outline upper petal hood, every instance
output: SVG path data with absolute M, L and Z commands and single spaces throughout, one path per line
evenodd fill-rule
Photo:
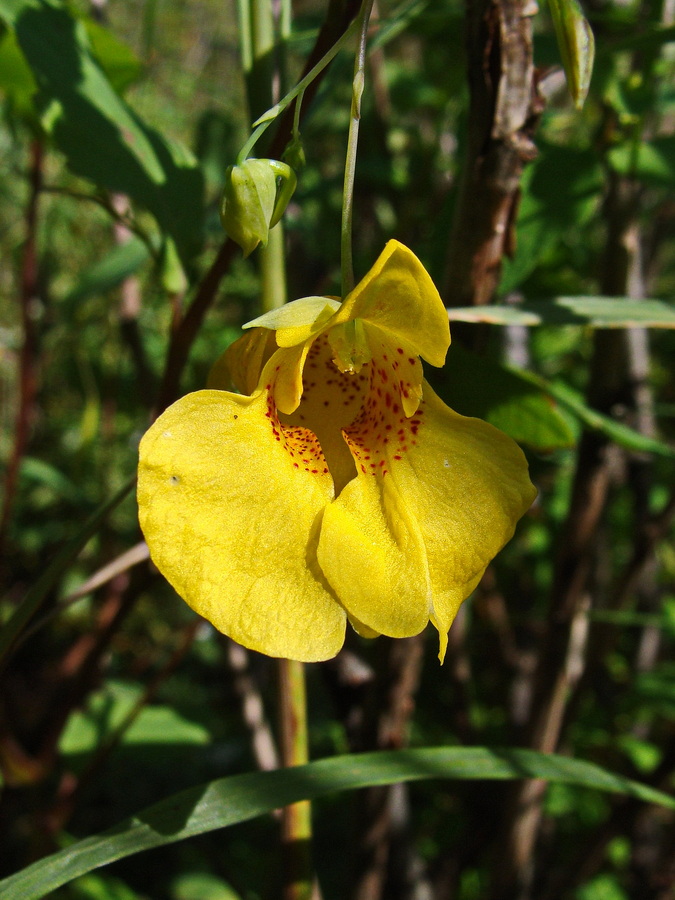
M 347 297 L 330 324 L 335 325 L 359 318 L 387 332 L 393 341 L 403 344 L 407 352 L 421 356 L 434 366 L 443 366 L 450 341 L 450 333 L 447 313 L 433 281 L 418 258 L 404 245 L 392 239 L 387 245 L 372 268 Z

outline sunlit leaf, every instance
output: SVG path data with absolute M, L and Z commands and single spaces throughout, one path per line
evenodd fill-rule
M 499 291 L 503 295 L 519 287 L 535 268 L 560 251 L 569 239 L 576 236 L 596 216 L 605 176 L 600 165 L 598 155 L 593 150 L 566 145 L 562 147 L 539 140 L 540 155 L 525 171 L 522 183 L 522 196 L 519 206 L 517 225 L 516 251 L 512 259 L 504 258 Z M 561 185 L 565 186 L 561 197 Z
M 669 136 L 654 139 L 648 142 L 641 142 L 636 147 L 624 144 L 611 149 L 608 155 L 612 167 L 620 174 L 637 178 L 649 183 L 671 188 L 675 178 L 675 137 Z
M 520 377 L 541 388 L 559 403 L 563 407 L 579 418 L 587 429 L 605 434 L 608 438 L 626 449 L 638 452 L 655 454 L 675 459 L 675 448 L 663 442 L 647 436 L 587 406 L 582 396 L 567 385 L 557 382 L 549 382 L 531 372 L 518 372 Z
M 575 297 L 559 297 L 533 302 L 526 302 L 517 306 L 481 306 L 461 308 L 453 308 L 448 311 L 451 322 L 456 321 L 502 325 L 515 325 L 532 326 L 553 324 L 558 325 L 586 325 L 598 328 L 624 328 L 637 327 L 660 328 L 675 328 L 675 306 L 657 299 L 634 300 L 622 297 L 579 296 Z
M 108 79 L 116 91 L 121 93 L 128 87 L 139 79 L 142 73 L 142 65 L 139 59 L 128 46 L 121 41 L 108 29 L 90 19 L 84 19 L 84 23 L 94 56 L 103 69 Z
M 59 750 L 64 756 L 72 758 L 90 753 L 104 740 L 125 723 L 137 704 L 144 691 L 137 685 L 111 680 L 100 690 L 90 696 L 85 709 L 75 712 L 70 718 L 59 742 Z M 162 705 L 151 705 L 142 709 L 122 738 L 122 744 L 134 745 L 161 744 L 205 745 L 210 739 L 209 733 L 200 725 L 188 721 L 170 707 Z

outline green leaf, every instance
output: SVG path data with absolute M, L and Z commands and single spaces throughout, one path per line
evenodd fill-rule
M 0 0 L 0 13 L 15 29 L 17 39 L 40 90 L 39 96 L 43 124 L 64 154 L 72 171 L 110 190 L 128 195 L 151 211 L 162 228 L 172 236 L 180 253 L 187 261 L 201 246 L 203 215 L 203 180 L 196 161 L 189 152 L 145 125 L 114 89 L 92 52 L 85 25 L 76 19 L 56 0 Z
M 675 328 L 675 309 L 672 305 L 657 299 L 634 300 L 622 297 L 585 296 L 567 297 L 563 296 L 539 301 L 530 301 L 517 306 L 491 306 L 452 308 L 448 310 L 450 321 L 504 325 L 538 326 L 547 324 L 564 325 L 584 325 L 599 328 L 628 328 L 632 327 Z
M 445 402 L 459 413 L 484 419 L 510 436 L 518 442 L 541 451 L 574 445 L 574 435 L 566 419 L 562 416 L 548 393 L 524 380 L 515 372 L 502 365 L 453 345 L 448 354 L 444 368 L 440 373 L 428 372 L 429 380 Z
M 540 263 L 552 255 L 558 254 L 571 234 L 577 241 L 580 231 L 596 217 L 600 197 L 604 188 L 604 176 L 595 151 L 567 146 L 562 147 L 539 141 L 540 155 L 525 171 L 522 186 L 522 198 L 518 214 L 516 243 L 517 251 L 512 259 L 504 259 L 499 291 L 504 294 L 518 288 Z
M 567 385 L 547 381 L 532 373 L 519 371 L 519 376 L 546 392 L 562 406 L 581 420 L 587 429 L 605 434 L 608 438 L 624 448 L 635 452 L 652 453 L 675 460 L 675 449 L 661 441 L 651 438 L 588 407 L 581 395 Z
M 228 885 L 220 879 L 208 873 L 195 873 L 180 874 L 172 883 L 172 897 L 176 900 L 241 900 L 240 896 Z
M 79 301 L 91 295 L 104 293 L 118 286 L 127 278 L 136 273 L 148 259 L 150 255 L 147 245 L 141 240 L 137 238 L 133 238 L 127 242 L 117 246 L 81 274 L 77 283 L 68 293 L 65 299 L 69 302 Z
M 87 18 L 83 20 L 90 43 L 93 54 L 113 87 L 118 93 L 122 93 L 132 84 L 139 80 L 143 69 L 141 62 L 130 48 L 99 23 Z
M 623 144 L 610 150 L 608 155 L 610 163 L 615 171 L 622 175 L 634 177 L 657 186 L 663 186 L 670 189 L 675 179 L 675 136 L 664 136 L 648 142 L 641 142 L 635 145 L 629 144 Z
M 84 710 L 75 712 L 69 719 L 59 742 L 59 752 L 70 759 L 72 765 L 74 757 L 86 756 L 118 730 L 130 723 L 123 736 L 121 741 L 122 745 L 175 744 L 201 746 L 209 743 L 210 735 L 202 726 L 187 720 L 169 706 L 161 705 L 145 706 L 131 722 L 130 717 L 135 711 L 143 693 L 140 687 L 124 682 L 111 680 L 100 690 L 91 695 Z
M 31 71 L 19 46 L 13 31 L 7 30 L 0 38 L 0 88 L 3 92 L 14 95 L 19 94 L 27 98 L 38 88 Z
M 46 486 L 57 496 L 72 502 L 82 502 L 82 495 L 78 487 L 66 476 L 54 466 L 48 462 L 34 457 L 23 457 L 20 472 L 22 478 Z
M 78 879 L 71 889 L 72 900 L 142 900 L 141 896 L 119 879 L 104 875 L 90 874 Z
M 492 749 L 480 747 L 444 747 L 359 754 L 330 758 L 290 769 L 230 776 L 180 792 L 150 807 L 101 835 L 85 839 L 36 863 L 0 882 L 0 894 L 4 900 L 37 900 L 62 885 L 101 866 L 148 849 L 165 845 L 247 820 L 304 799 L 313 800 L 329 794 L 371 786 L 430 779 L 495 780 L 534 778 L 624 794 L 675 809 L 675 799 L 649 787 L 614 774 L 588 762 L 521 749 Z
M 428 380 L 446 403 L 462 414 L 482 418 L 504 431 L 518 442 L 542 451 L 573 445 L 574 435 L 560 409 L 580 420 L 588 430 L 602 432 L 611 440 L 631 451 L 654 454 L 675 459 L 675 449 L 664 442 L 643 435 L 628 426 L 590 408 L 580 394 L 565 384 L 549 381 L 531 372 L 500 365 L 491 360 L 469 353 L 456 345 L 450 349 L 444 368 L 439 373 L 428 371 Z M 510 308 L 492 307 L 495 311 Z M 493 321 L 488 318 L 471 321 Z M 484 309 L 471 307 L 468 311 Z M 455 310 L 450 310 L 451 319 Z

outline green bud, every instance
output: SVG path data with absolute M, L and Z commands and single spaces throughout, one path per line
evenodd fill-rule
M 222 225 L 229 236 L 240 245 L 246 258 L 260 242 L 266 246 L 270 229 L 280 220 L 296 186 L 296 176 L 290 167 L 280 161 L 265 159 L 248 159 L 237 165 L 228 167 L 220 212 Z
M 160 260 L 161 281 L 164 288 L 171 294 L 181 294 L 187 289 L 188 281 L 174 241 L 173 239 L 167 236 L 163 245 Z
M 594 61 L 594 37 L 590 26 L 577 0 L 549 0 L 549 4 L 559 49 L 567 81 L 568 89 L 577 108 L 581 109 L 588 93 Z
M 306 159 L 303 145 L 299 136 L 295 136 L 289 143 L 283 153 L 284 160 L 294 169 L 302 169 L 306 163 Z

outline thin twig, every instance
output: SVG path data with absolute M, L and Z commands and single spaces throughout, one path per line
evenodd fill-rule
M 51 833 L 58 834 L 66 825 L 83 791 L 96 777 L 130 728 L 142 712 L 153 700 L 162 686 L 182 661 L 193 643 L 197 630 L 201 624 L 201 620 L 197 618 L 185 628 L 178 645 L 154 676 L 123 719 L 99 745 L 90 758 L 81 774 L 77 778 L 71 773 L 66 773 L 61 782 L 57 799 L 53 807 L 45 817 Z
M 234 675 L 233 688 L 241 702 L 243 720 L 250 733 L 252 750 L 258 768 L 263 771 L 278 769 L 281 763 L 270 725 L 265 715 L 263 699 L 251 673 L 249 662 L 249 653 L 245 648 L 230 639 L 226 639 L 226 654 L 227 662 Z
M 132 567 L 149 559 L 149 551 L 146 543 L 143 540 L 102 567 L 62 600 L 48 613 L 31 624 L 16 641 L 14 645 L 15 650 L 36 632 L 60 615 L 68 608 Z
M 5 474 L 3 507 L 0 516 L 0 559 L 4 558 L 3 551 L 11 519 L 21 465 L 28 441 L 37 390 L 38 364 L 38 340 L 35 315 L 39 294 L 39 281 L 37 249 L 38 203 L 42 184 L 44 152 L 42 142 L 36 139 L 31 146 L 31 157 L 29 171 L 29 195 L 26 210 L 25 240 L 22 257 L 19 298 L 23 339 L 19 360 L 19 397 L 14 430 L 14 443 Z

